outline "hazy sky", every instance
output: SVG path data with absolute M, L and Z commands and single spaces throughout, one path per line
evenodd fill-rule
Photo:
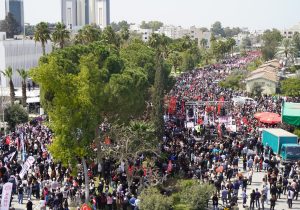
M 300 0 L 111 0 L 111 21 L 127 20 L 129 22 L 139 23 L 143 20 L 159 20 L 167 24 L 179 25 L 186 27 L 194 25 L 210 27 L 217 20 L 221 21 L 223 26 L 234 26 L 247 27 L 251 29 L 263 29 L 275 27 L 279 29 L 288 28 L 300 22 Z M 60 4 L 61 0 L 24 0 L 25 16 L 25 22 L 35 24 L 41 21 L 56 22 L 60 21 L 61 17 L 60 12 Z M 4 18 L 4 4 L 5 0 L 0 0 L 0 19 Z

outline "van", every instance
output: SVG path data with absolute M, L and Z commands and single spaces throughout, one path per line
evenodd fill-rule
M 257 105 L 257 103 L 254 99 L 246 97 L 238 96 L 233 98 L 232 97 L 232 101 L 233 101 L 235 106 L 239 105 L 243 105 L 245 104 L 249 105 L 252 104 Z

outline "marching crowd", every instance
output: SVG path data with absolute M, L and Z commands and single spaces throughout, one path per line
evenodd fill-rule
M 300 181 L 295 175 L 298 165 L 287 165 L 283 168 L 279 167 L 279 158 L 274 155 L 269 147 L 264 147 L 261 142 L 259 128 L 269 126 L 259 122 L 253 117 L 256 112 L 267 111 L 280 113 L 282 97 L 263 96 L 254 98 L 257 103 L 245 103 L 241 105 L 236 105 L 232 102 L 232 98 L 245 93 L 219 87 L 217 80 L 221 81 L 235 68 L 243 68 L 249 62 L 255 59 L 259 54 L 253 53 L 243 58 L 234 57 L 225 61 L 221 64 L 213 65 L 182 74 L 167 97 L 175 99 L 175 105 L 169 109 L 164 117 L 165 121 L 165 135 L 160 149 L 168 155 L 168 163 L 155 160 L 155 164 L 162 174 L 177 174 L 183 177 L 197 179 L 214 185 L 217 191 L 212 197 L 212 204 L 214 209 L 218 209 L 220 204 L 234 206 L 237 202 L 238 198 L 242 198 L 243 205 L 255 206 L 263 209 L 268 203 L 273 210 L 277 200 L 287 195 L 288 207 L 292 207 L 293 199 L 298 199 L 298 194 L 300 187 Z M 17 202 L 26 204 L 28 210 L 33 209 L 33 199 L 39 201 L 39 208 L 44 209 L 67 210 L 70 205 L 80 206 L 84 201 L 84 178 L 82 164 L 78 164 L 78 174 L 74 176 L 71 169 L 53 161 L 51 155 L 47 150 L 47 145 L 51 144 L 53 135 L 52 131 L 41 123 L 40 118 L 29 123 L 19 125 L 14 132 L 2 140 L 1 147 L 0 176 L 2 185 L 8 182 L 13 183 L 12 196 L 17 197 Z M 138 210 L 139 206 L 140 177 L 146 178 L 147 174 L 143 169 L 143 156 L 135 160 L 131 160 L 129 167 L 108 158 L 104 159 L 100 162 L 89 162 L 88 176 L 90 177 L 90 199 L 93 209 Z M 265 171 L 264 184 L 262 189 L 258 189 L 248 192 L 246 187 L 251 184 L 253 174 L 259 171 Z M 218 122 L 218 118 L 225 115 L 236 121 L 236 131 L 232 132 L 222 124 Z M 35 161 L 23 175 L 22 164 L 30 156 L 34 157 Z M 192 122 L 200 126 L 199 130 L 187 126 L 188 122 Z M 197 102 L 197 106 L 188 105 L 190 101 Z M 132 176 L 132 183 L 128 182 L 128 176 Z M 240 161 L 243 165 L 242 170 L 239 166 Z

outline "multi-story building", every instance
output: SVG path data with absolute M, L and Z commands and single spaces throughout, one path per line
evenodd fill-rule
M 21 32 L 25 31 L 24 30 L 24 9 L 23 0 L 6 0 L 5 5 L 6 16 L 9 13 L 11 13 L 17 22 L 20 26 L 21 28 Z
M 11 66 L 13 70 L 13 81 L 16 88 L 21 86 L 21 79 L 18 74 L 17 69 L 23 69 L 28 70 L 38 65 L 38 61 L 42 54 L 42 50 L 41 43 L 37 42 L 33 40 L 24 40 L 4 39 L 0 39 L 0 70 L 2 71 Z M 7 78 L 2 74 L 0 75 L 1 83 L 1 87 L 5 88 L 10 87 Z M 46 45 L 46 53 L 51 52 L 52 46 L 49 41 Z
M 62 21 L 67 27 L 72 29 L 75 27 L 79 27 L 83 26 L 87 24 L 95 24 L 103 28 L 104 28 L 110 24 L 110 0 L 61 0 L 61 7 Z
M 185 36 L 189 36 L 192 40 L 197 40 L 199 47 L 201 42 L 202 39 L 206 39 L 207 41 L 207 47 L 211 46 L 210 45 L 211 32 L 205 32 L 199 28 L 197 28 L 194 26 L 190 27 L 189 29 L 185 29 L 180 26 L 176 27 L 177 26 L 164 26 L 160 28 L 158 32 L 161 34 L 164 34 L 169 37 L 173 39 L 177 39 L 182 38 Z
M 300 33 L 300 21 L 299 23 L 288 29 L 286 29 L 282 31 L 282 35 L 286 38 L 292 38 L 293 36 L 296 32 Z

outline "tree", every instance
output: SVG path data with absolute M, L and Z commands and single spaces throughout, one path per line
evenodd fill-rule
M 152 209 L 153 210 L 168 210 L 171 208 L 172 202 L 173 202 L 171 197 L 166 197 L 168 196 L 162 195 L 155 187 L 151 187 L 142 191 L 141 195 L 140 196 L 140 204 L 139 209 L 144 210 Z
M 129 29 L 124 27 L 124 29 L 123 27 L 120 31 L 120 35 L 123 41 L 127 42 L 130 36 Z
M 233 53 L 233 49 L 236 44 L 236 43 L 235 39 L 234 39 L 230 37 L 231 38 L 227 38 L 226 42 L 227 48 L 228 46 L 227 50 L 228 50 L 232 53 Z
M 50 125 L 55 134 L 54 140 L 49 149 L 55 160 L 60 161 L 65 165 L 74 166 L 79 162 L 83 165 L 85 180 L 85 192 L 86 202 L 89 202 L 89 179 L 87 175 L 87 167 L 86 163 L 96 156 L 92 151 L 91 146 L 95 141 L 99 141 L 99 137 L 97 133 L 98 128 L 104 118 L 114 122 L 118 120 L 122 123 L 128 121 L 136 112 L 136 106 L 140 110 L 140 104 L 144 102 L 143 99 L 147 86 L 147 76 L 142 69 L 131 69 L 129 66 L 123 70 L 121 65 L 115 64 L 120 61 L 114 57 L 120 54 L 113 48 L 100 42 L 95 42 L 88 45 L 75 45 L 52 53 L 43 59 L 38 66 L 31 71 L 31 75 L 34 80 L 43 87 L 41 95 L 43 104 L 51 120 Z M 120 72 L 117 68 L 121 68 Z
M 107 26 L 103 31 L 101 35 L 101 39 L 104 43 L 109 44 L 115 45 L 116 47 L 120 47 L 120 43 L 121 39 L 119 35 L 113 30 L 111 26 Z
M 283 94 L 287 96 L 296 97 L 300 96 L 300 80 L 297 76 L 296 78 L 289 78 L 282 81 L 281 86 L 281 90 Z
M 161 23 L 163 22 L 157 21 L 149 21 L 148 23 L 144 21 L 143 20 L 140 26 L 141 29 L 153 29 L 151 30 L 156 31 L 165 24 Z
M 21 27 L 14 17 L 12 13 L 9 12 L 5 18 L 4 20 L 0 21 L 0 31 L 2 31 L 6 32 L 7 39 L 8 38 L 12 38 L 15 36 L 13 35 L 18 35 L 20 34 L 22 30 Z
M 45 45 L 50 38 L 50 31 L 47 23 L 43 22 L 38 23 L 35 28 L 34 38 L 35 42 L 41 42 L 42 47 L 43 55 L 46 55 L 45 46 Z
M 173 52 L 169 55 L 169 59 L 174 69 L 175 73 L 176 73 L 176 72 L 179 66 L 180 67 L 182 65 L 182 61 L 183 61 L 182 57 L 179 52 L 175 51 Z
M 2 74 L 8 79 L 9 79 L 10 95 L 11 105 L 14 105 L 15 99 L 14 85 L 13 82 L 12 78 L 13 76 L 13 71 L 11 67 L 7 67 L 9 68 L 5 69 L 5 71 L 1 71 Z
M 281 46 L 278 47 L 278 50 L 276 54 L 278 56 L 282 56 L 280 57 L 284 56 L 284 57 L 288 62 L 288 60 L 293 61 L 294 58 L 296 53 L 291 39 L 287 38 L 284 38 L 282 41 Z
M 247 49 L 251 48 L 252 45 L 251 40 L 248 36 L 244 38 L 243 37 L 241 45 L 242 49 L 246 50 Z
M 296 56 L 299 56 L 300 54 L 299 55 L 300 51 L 300 36 L 299 32 L 298 32 L 294 33 L 292 40 L 293 44 L 293 45 L 295 48 L 296 54 L 297 52 Z
M 110 25 L 115 32 L 119 32 L 121 29 L 129 29 L 130 25 L 127 21 L 124 20 L 117 23 L 113 22 L 110 24 Z
M 185 180 L 187 181 L 183 181 L 180 183 L 179 192 L 180 202 L 187 204 L 189 208 L 187 209 L 195 210 L 202 209 L 206 209 L 207 205 L 208 202 L 214 191 L 214 187 L 212 185 L 206 184 L 201 184 L 196 180 Z
M 156 53 L 156 68 L 154 84 L 152 95 L 153 112 L 152 113 L 152 121 L 155 127 L 156 135 L 157 139 L 161 140 L 163 136 L 164 132 L 164 122 L 163 118 L 164 112 L 163 108 L 164 106 L 163 100 L 164 96 L 164 92 L 165 86 L 164 87 L 165 78 L 163 78 L 167 75 L 164 73 L 164 66 L 163 61 L 166 56 L 165 57 L 166 52 L 167 40 L 165 36 L 163 35 L 154 34 L 150 37 L 149 44 L 149 45 L 155 49 Z
M 279 45 L 282 39 L 281 32 L 276 29 L 271 30 L 266 30 L 263 34 L 262 38 L 263 42 L 262 51 L 262 55 L 264 60 L 268 60 L 273 59 L 276 53 L 277 48 Z
M 208 40 L 203 38 L 202 38 L 200 42 L 200 44 L 202 48 L 206 48 L 208 43 Z
M 28 114 L 25 109 L 18 104 L 14 104 L 5 109 L 4 114 L 5 119 L 4 119 L 8 124 L 11 130 L 15 130 L 14 129 L 17 124 L 28 122 Z
M 65 46 L 66 40 L 67 42 L 70 38 L 70 31 L 66 29 L 66 28 L 65 24 L 61 23 L 57 23 L 55 26 L 55 29 L 53 33 L 52 34 L 52 40 L 56 46 L 58 44 L 61 49 Z
M 29 75 L 29 73 L 24 69 L 19 69 L 17 70 L 19 74 L 22 79 L 22 103 L 23 107 L 26 107 L 27 103 L 26 104 L 27 99 L 26 90 L 26 81 Z
M 34 36 L 35 26 L 27 24 L 25 24 L 25 35 L 28 36 Z
M 218 21 L 214 23 L 211 28 L 211 32 L 216 36 L 218 36 L 225 37 L 225 33 L 223 27 L 222 29 L 222 25 L 221 22 Z
M 226 27 L 225 29 L 224 27 L 224 31 L 225 37 L 230 38 L 231 38 L 237 35 L 243 31 L 238 27 L 234 27 L 231 29 L 230 27 Z
M 75 44 L 88 44 L 93 42 L 98 41 L 101 39 L 101 30 L 95 25 L 85 25 L 82 29 L 81 28 L 75 36 Z

